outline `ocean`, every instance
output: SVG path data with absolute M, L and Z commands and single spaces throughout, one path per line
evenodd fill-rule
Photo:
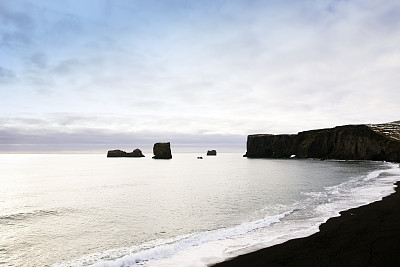
M 394 191 L 394 182 L 400 180 L 399 164 L 367 161 L 345 161 L 306 159 L 248 159 L 237 153 L 220 153 L 216 156 L 207 156 L 196 153 L 173 153 L 172 160 L 154 160 L 148 155 L 144 158 L 111 158 L 98 154 L 0 154 L 0 266 L 205 266 L 241 254 L 316 232 L 319 225 L 331 217 L 338 216 L 339 211 L 376 201 Z

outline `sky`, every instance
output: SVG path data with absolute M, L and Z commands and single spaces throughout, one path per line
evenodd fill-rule
M 290 134 L 305 130 L 333 127 L 337 125 L 390 122 L 400 119 L 400 0 L 390 0 L 173 0 L 0 0 L 0 152 L 99 152 L 109 149 L 133 150 L 136 146 L 146 151 L 156 142 L 171 142 L 171 147 L 179 150 L 212 149 L 245 151 L 247 135 L 257 133 Z

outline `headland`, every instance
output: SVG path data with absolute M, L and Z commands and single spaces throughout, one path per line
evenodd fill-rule
M 247 151 L 244 156 L 251 158 L 292 158 L 290 157 L 303 158 L 336 159 L 343 160 L 370 160 L 383 161 L 400 162 L 400 121 L 385 124 L 365 125 L 348 125 L 325 129 L 305 131 L 290 135 L 286 134 L 279 135 L 263 134 L 249 135 L 247 139 Z
M 400 209 L 400 182 L 396 182 L 396 192 L 378 201 L 370 204 L 340 212 L 340 216 L 331 218 L 319 227 L 319 232 L 307 237 L 295 239 L 231 259 L 212 266 L 219 267 L 250 266 L 254 267 L 263 266 L 380 266 L 400 266 Z M 400 121 L 385 124 L 365 125 L 349 125 L 332 128 L 301 132 L 296 135 L 275 135 L 267 134 L 249 135 L 247 141 L 247 152 L 245 156 L 251 158 L 308 158 L 354 160 L 371 160 L 400 162 Z

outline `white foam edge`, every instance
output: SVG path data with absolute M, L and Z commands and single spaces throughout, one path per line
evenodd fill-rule
M 366 181 L 365 186 L 358 187 L 351 190 L 347 191 L 344 198 L 317 206 L 316 208 L 321 214 L 321 216 L 298 223 L 295 228 L 286 232 L 287 228 L 284 226 L 284 232 L 277 232 L 269 227 L 250 232 L 246 237 L 226 239 L 221 242 L 215 242 L 202 246 L 183 251 L 161 261 L 153 262 L 143 265 L 152 267 L 165 266 L 184 266 L 201 267 L 220 262 L 231 258 L 285 242 L 292 239 L 306 237 L 311 235 L 319 231 L 319 226 L 331 218 L 340 216 L 340 212 L 346 210 L 359 207 L 380 200 L 384 197 L 394 193 L 396 185 L 393 184 L 400 179 L 400 169 L 398 164 L 386 163 L 385 165 L 391 168 L 371 172 L 363 176 L 354 179 Z M 387 173 L 391 175 L 380 177 L 382 173 Z M 371 179 L 364 180 L 365 176 Z M 348 186 L 346 181 L 343 186 Z M 326 188 L 327 192 L 332 188 Z M 280 223 L 288 223 L 284 221 Z M 371 183 L 366 182 L 371 181 Z
M 287 232 L 271 232 L 270 226 L 280 221 L 287 216 L 294 212 L 293 210 L 277 215 L 232 227 L 203 232 L 179 237 L 151 242 L 138 246 L 109 250 L 100 254 L 108 255 L 115 253 L 121 255 L 121 251 L 136 251 L 114 260 L 98 262 L 89 266 L 102 267 L 129 266 L 190 266 L 197 267 L 215 263 L 263 248 L 282 243 L 291 239 L 308 236 L 319 231 L 319 226 L 330 218 L 340 216 L 339 212 L 371 203 L 380 200 L 384 197 L 393 193 L 395 188 L 394 183 L 400 179 L 400 170 L 398 164 L 386 163 L 390 168 L 370 172 L 363 176 L 335 186 L 326 188 L 324 193 L 335 190 L 335 187 L 347 187 L 356 180 L 366 182 L 363 186 L 348 190 L 343 198 L 317 206 L 316 209 L 321 213 L 320 217 L 299 224 L 293 229 Z M 72 263 L 84 262 L 83 258 L 59 264 L 53 266 L 80 266 Z M 99 259 L 98 254 L 85 255 L 85 258 Z M 382 173 L 389 173 L 389 176 L 380 177 Z
M 262 219 L 244 223 L 236 226 L 191 234 L 170 239 L 158 240 L 155 242 L 151 242 L 138 246 L 134 246 L 127 248 L 122 248 L 110 250 L 100 253 L 89 254 L 77 259 L 66 262 L 54 264 L 53 266 L 61 267 L 62 266 L 81 266 L 85 264 L 88 266 L 97 267 L 131 266 L 142 265 L 151 260 L 157 260 L 170 257 L 180 252 L 188 249 L 192 247 L 197 247 L 204 244 L 236 237 L 244 235 L 252 231 L 266 227 L 279 222 L 283 218 L 295 212 L 292 210 L 273 216 L 268 216 Z M 123 252 L 134 251 L 124 256 L 110 260 L 100 260 L 105 257 L 109 258 L 110 255 L 121 255 Z M 90 265 L 90 262 L 94 262 L 98 261 Z

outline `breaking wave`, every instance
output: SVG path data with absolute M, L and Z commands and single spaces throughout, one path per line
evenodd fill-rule
M 232 227 L 213 230 L 181 236 L 175 239 L 163 240 L 158 241 L 159 244 L 153 247 L 130 253 L 130 254 L 116 259 L 98 262 L 101 258 L 111 254 L 117 255 L 128 251 L 137 250 L 141 248 L 140 246 L 111 250 L 103 254 L 94 254 L 88 255 L 80 259 L 54 265 L 52 266 L 74 266 L 89 265 L 93 267 L 105 267 L 128 266 L 132 266 L 143 263 L 150 260 L 155 260 L 170 257 L 175 254 L 185 250 L 189 248 L 199 246 L 203 244 L 240 236 L 256 230 L 264 228 L 276 223 L 281 222 L 279 221 L 296 211 L 292 210 L 273 216 L 269 216 L 259 220 L 248 222 Z M 149 244 L 145 244 L 141 247 L 149 246 Z

